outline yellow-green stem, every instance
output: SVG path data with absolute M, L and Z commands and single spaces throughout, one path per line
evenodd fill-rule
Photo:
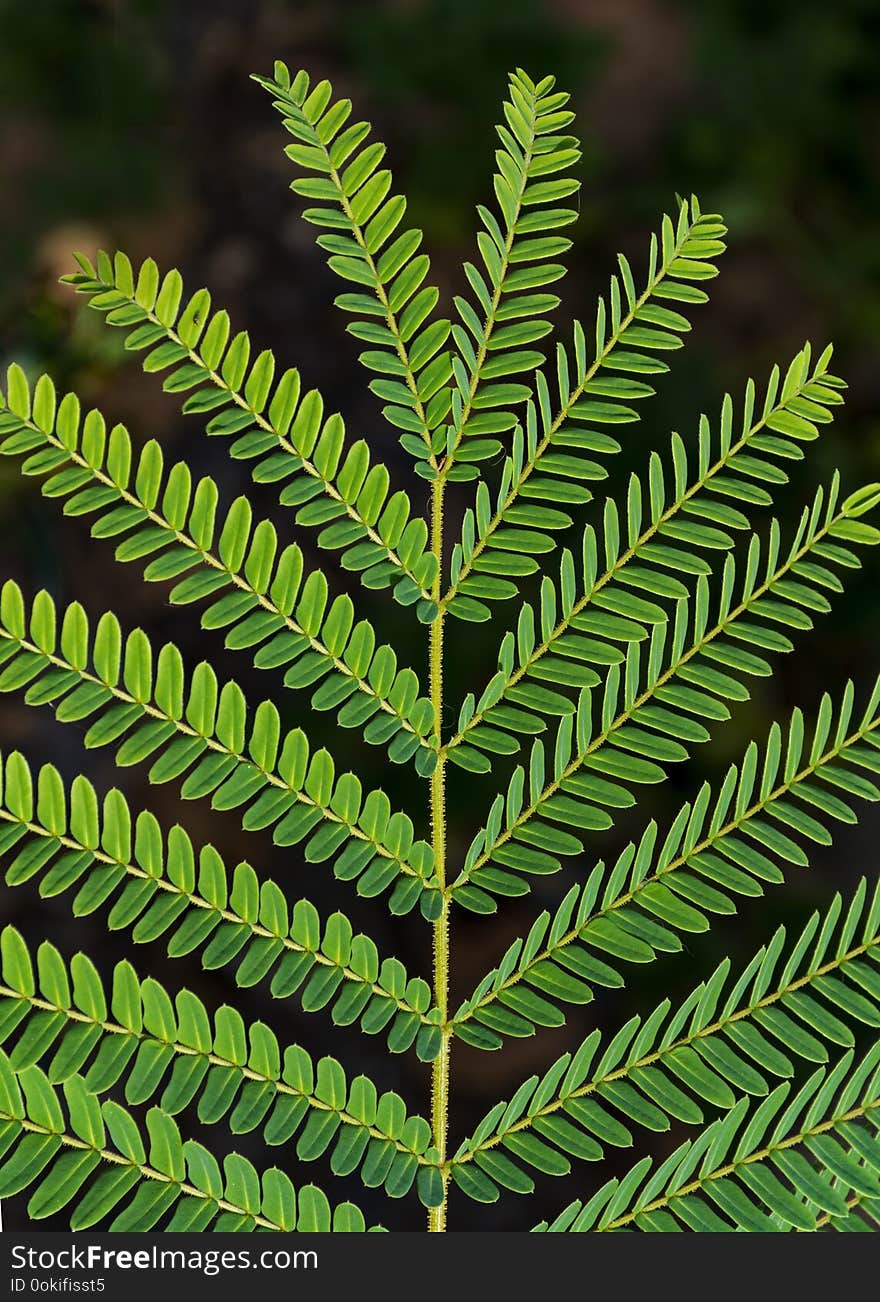
M 433 987 L 435 1004 L 441 1013 L 443 1030 L 440 1051 L 433 1064 L 432 1079 L 431 1121 L 434 1145 L 438 1151 L 441 1165 L 445 1167 L 448 1115 L 451 1032 L 448 1024 L 449 944 L 449 899 L 445 892 L 446 866 L 445 755 L 438 755 L 437 764 L 431 778 L 431 825 L 436 875 L 444 890 L 442 911 L 434 924 L 433 947 Z M 430 629 L 429 662 L 430 697 L 434 708 L 435 731 L 439 750 L 442 721 L 443 691 L 443 631 L 444 613 L 441 609 Z M 442 566 L 444 480 L 439 478 L 433 482 L 431 500 L 431 548 L 437 559 L 437 577 L 435 581 L 435 598 L 439 598 Z M 428 1232 L 444 1232 L 446 1228 L 446 1176 L 444 1172 L 443 1203 L 429 1210 Z

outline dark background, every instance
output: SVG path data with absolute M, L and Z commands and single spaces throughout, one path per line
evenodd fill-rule
M 158 436 L 170 455 L 217 479 L 226 500 L 245 491 L 284 528 L 291 519 L 226 454 L 122 348 L 121 337 L 56 281 L 77 249 L 116 248 L 180 267 L 190 290 L 205 282 L 259 347 L 270 346 L 344 412 L 352 437 L 365 431 L 403 484 L 411 466 L 382 420 L 332 298 L 340 289 L 299 214 L 279 121 L 249 72 L 270 70 L 275 57 L 329 79 L 373 122 L 432 254 L 435 276 L 446 296 L 461 290 L 460 260 L 473 256 L 474 204 L 489 199 L 494 130 L 509 68 L 521 64 L 536 78 L 551 70 L 571 92 L 583 143 L 581 211 L 559 322 L 566 336 L 572 316 L 589 320 L 620 248 L 643 275 L 648 237 L 678 193 L 699 193 L 704 210 L 724 213 L 732 232 L 712 298 L 616 469 L 643 464 L 648 447 L 667 445 L 670 427 L 692 432 L 701 409 L 715 415 L 725 387 L 738 396 L 749 374 L 762 383 L 773 360 L 784 366 L 803 341 L 836 342 L 835 367 L 851 383 L 845 410 L 777 501 L 789 534 L 806 499 L 840 465 L 846 492 L 880 475 L 880 242 L 877 231 L 880 100 L 876 70 L 880 9 L 872 0 L 677 3 L 673 0 L 103 0 L 8 0 L 0 5 L 0 362 L 48 372 L 142 437 Z M 614 1029 L 629 1011 L 687 992 L 727 951 L 743 962 L 781 920 L 796 927 L 837 888 L 874 873 L 877 820 L 868 815 L 860 828 L 847 828 L 787 885 L 686 945 L 683 955 L 627 974 L 629 990 L 573 1014 L 569 1028 L 486 1055 L 459 1048 L 454 1057 L 453 1147 L 493 1102 L 600 1023 Z M 259 700 L 280 684 L 221 652 L 221 641 L 114 560 L 6 461 L 0 467 L 0 573 L 64 602 L 80 598 L 92 614 L 114 607 L 127 628 L 142 622 L 158 643 L 172 637 L 190 665 L 206 654 Z M 264 836 L 249 836 L 199 803 L 179 809 L 172 786 L 150 791 L 141 770 L 115 771 L 110 753 L 84 753 L 76 731 L 12 697 L 1 705 L 0 746 L 20 746 L 34 765 L 52 759 L 68 777 L 85 770 L 103 791 L 120 779 L 136 810 L 148 802 L 168 824 L 181 816 L 199 843 L 213 838 L 230 864 L 245 856 L 295 897 L 306 892 L 325 913 L 339 906 L 415 971 L 428 972 L 429 932 L 419 920 L 396 923 Z M 880 617 L 875 557 L 810 637 L 694 759 L 595 848 L 611 854 L 657 814 L 663 827 L 703 776 L 718 779 L 748 741 L 801 702 L 811 715 L 823 689 L 838 694 L 847 675 L 869 692 Z M 204 975 L 196 960 L 169 966 L 158 944 L 133 955 L 139 972 L 198 990 L 212 1008 L 227 999 L 318 1055 L 329 1052 L 426 1111 L 427 1073 L 408 1058 L 387 1058 L 382 1044 L 270 1000 L 263 988 L 239 993 L 230 974 Z M 109 977 L 112 962 L 133 948 L 125 934 L 110 936 L 99 915 L 74 923 L 67 900 L 41 903 L 35 888 L 4 892 L 3 917 L 18 924 L 34 947 L 47 934 L 69 955 L 82 946 Z M 493 920 L 457 919 L 453 941 L 455 999 L 465 996 L 542 905 L 556 906 L 564 884 L 557 878 Z M 562 1182 L 540 1177 L 537 1196 L 483 1209 L 452 1192 L 452 1228 L 522 1229 L 597 1185 L 598 1172 L 580 1170 Z M 267 1154 L 256 1134 L 233 1141 L 261 1167 L 277 1161 L 301 1184 L 313 1178 L 338 1202 L 345 1193 L 391 1228 L 420 1228 L 423 1214 L 413 1199 L 397 1206 L 281 1152 Z M 513 606 L 499 609 L 496 627 L 450 627 L 450 715 L 466 690 L 486 682 L 501 633 L 516 616 Z M 494 782 L 453 773 L 449 800 L 453 864 L 481 822 Z M 359 590 L 356 601 L 401 649 L 401 659 L 423 670 L 421 633 L 411 614 Z M 406 770 L 392 770 L 392 800 L 424 819 L 424 792 Z M 352 738 L 332 734 L 336 757 L 366 767 Z M 301 719 L 305 699 L 281 693 L 290 726 Z M 26 1222 L 23 1198 L 4 1208 L 7 1229 Z M 234 1143 L 220 1126 L 204 1137 L 219 1153 Z M 308 729 L 317 742 L 331 731 L 314 715 Z M 676 1135 L 654 1137 L 654 1152 L 667 1152 Z M 570 875 L 580 881 L 593 856 Z

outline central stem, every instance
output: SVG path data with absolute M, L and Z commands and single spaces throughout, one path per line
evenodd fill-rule
M 442 910 L 434 924 L 433 941 L 433 986 L 435 1003 L 442 1016 L 442 1037 L 440 1051 L 433 1064 L 431 1114 L 433 1144 L 438 1151 L 441 1166 L 445 1166 L 448 1116 L 451 1033 L 448 1022 L 449 948 L 449 897 L 445 894 L 446 867 L 445 755 L 438 754 L 437 765 L 431 777 L 431 824 L 435 871 L 444 892 Z M 430 698 L 434 709 L 435 734 L 439 752 L 442 725 L 443 689 L 443 668 L 442 663 L 444 610 L 438 607 L 438 613 L 430 628 L 429 663 Z M 431 511 L 431 549 L 437 561 L 437 575 L 435 581 L 435 599 L 439 601 L 442 571 L 444 479 L 438 478 L 432 482 Z M 442 1205 L 429 1209 L 428 1232 L 444 1232 L 446 1228 L 447 1176 L 445 1172 Z

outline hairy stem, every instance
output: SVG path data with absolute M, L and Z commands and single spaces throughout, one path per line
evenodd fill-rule
M 440 756 L 430 780 L 431 824 L 435 871 L 443 891 L 442 911 L 434 923 L 433 946 L 433 982 L 434 1002 L 441 1013 L 443 1026 L 441 1048 L 432 1068 L 431 1120 L 434 1146 L 438 1150 L 440 1163 L 445 1165 L 448 1117 L 450 1057 L 452 1034 L 448 1021 L 449 952 L 449 898 L 446 892 L 446 845 L 445 756 Z M 444 612 L 440 611 L 430 628 L 429 659 L 430 698 L 434 709 L 435 736 L 439 748 L 442 725 L 443 690 L 443 634 Z M 442 568 L 444 479 L 436 478 L 431 486 L 431 547 L 437 562 L 437 576 L 435 580 L 435 595 L 439 598 Z M 444 1232 L 446 1228 L 447 1177 L 444 1173 L 443 1204 L 429 1209 L 428 1232 Z

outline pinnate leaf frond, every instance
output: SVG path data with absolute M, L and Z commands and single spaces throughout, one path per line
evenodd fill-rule
M 283 733 L 279 711 L 271 701 L 263 701 L 251 713 L 240 687 L 232 680 L 220 687 L 215 671 L 204 661 L 187 677 L 179 650 L 169 642 L 156 653 L 141 629 L 124 636 L 113 613 L 103 615 L 92 630 L 83 607 L 74 602 L 59 616 L 49 594 L 39 592 L 28 610 L 19 587 L 8 580 L 0 593 L 0 693 L 23 689 L 28 705 L 52 705 L 60 722 L 91 720 L 83 742 L 90 748 L 119 743 L 114 760 L 123 767 L 151 759 L 150 782 L 181 780 L 184 799 L 211 797 L 212 808 L 239 810 L 246 831 L 273 827 L 273 841 L 281 846 L 305 842 L 306 859 L 320 863 L 335 857 L 336 875 L 356 882 L 359 894 L 376 895 L 393 886 L 391 910 L 406 912 L 427 896 L 421 907 L 430 911 L 433 858 L 429 844 L 415 840 L 412 821 L 403 813 L 392 813 L 389 798 L 377 788 L 365 795 L 360 781 L 352 772 L 338 776 L 332 756 L 324 748 L 313 752 L 302 728 Z
M 76 1197 L 71 1229 L 84 1230 L 114 1215 L 107 1229 L 117 1232 L 172 1231 L 315 1231 L 362 1232 L 366 1227 L 362 1212 L 351 1203 L 341 1203 L 333 1210 L 325 1194 L 313 1185 L 296 1191 L 288 1177 L 275 1167 L 259 1173 L 248 1160 L 233 1152 L 220 1165 L 210 1152 L 194 1140 L 183 1140 L 174 1118 L 156 1106 L 146 1116 L 146 1135 L 130 1113 L 110 1099 L 101 1103 L 77 1074 L 68 1078 L 60 1091 L 35 1064 L 15 1072 L 7 1055 L 0 1050 L 0 1196 L 9 1197 L 35 1187 L 28 1204 L 28 1215 L 35 1221 L 60 1212 Z
M 591 524 L 584 531 L 580 557 L 563 550 L 558 581 L 544 577 L 538 602 L 522 606 L 515 632 L 505 634 L 498 655 L 499 670 L 478 699 L 470 695 L 461 705 L 458 729 L 448 743 L 451 760 L 466 765 L 478 762 L 469 749 L 510 751 L 513 746 L 497 733 L 539 731 L 543 720 L 573 712 L 574 704 L 564 690 L 596 686 L 605 667 L 624 662 L 622 645 L 647 639 L 656 625 L 666 622 L 695 579 L 711 577 L 714 559 L 734 547 L 735 537 L 750 527 L 746 508 L 768 506 L 772 499 L 766 487 L 787 483 L 788 475 L 774 460 L 801 460 L 800 442 L 816 438 L 819 423 L 830 422 L 841 382 L 827 372 L 829 353 L 811 368 L 809 345 L 791 363 L 780 392 L 780 371 L 772 371 L 759 417 L 755 416 L 755 388 L 750 381 L 744 397 L 740 436 L 733 439 L 734 406 L 728 395 L 722 406 L 717 436 L 705 416 L 700 423 L 696 465 L 678 435 L 673 435 L 668 466 L 653 452 L 645 482 L 632 475 L 625 502 L 605 501 L 601 540 Z M 794 595 L 802 566 L 811 587 L 836 586 L 837 580 L 801 561 L 794 568 Z M 782 423 L 791 437 L 765 432 Z M 465 741 L 469 748 L 463 755 L 453 753 Z M 798 413 L 808 407 L 813 414 L 810 421 Z
M 44 941 L 34 962 L 20 933 L 7 926 L 0 937 L 2 967 L 0 993 L 0 1038 L 15 1073 L 45 1063 L 49 1082 L 58 1086 L 81 1074 L 87 1090 L 99 1096 L 122 1084 L 129 1106 L 157 1103 L 171 1117 L 196 1102 L 199 1121 L 209 1125 L 225 1120 L 235 1135 L 259 1128 L 269 1146 L 286 1146 L 296 1137 L 295 1153 L 299 1161 L 313 1161 L 326 1154 L 336 1175 L 359 1171 L 367 1186 L 383 1181 L 389 1196 L 404 1197 L 418 1177 L 423 1197 L 431 1197 L 436 1184 L 430 1126 L 423 1118 L 408 1114 L 403 1100 L 394 1092 L 379 1093 L 374 1083 L 362 1074 L 350 1082 L 340 1062 L 327 1056 L 315 1064 L 306 1050 L 293 1044 L 282 1049 L 273 1031 L 261 1021 L 248 1026 L 234 1007 L 221 1006 L 212 1017 L 199 997 L 185 988 L 172 997 L 152 977 L 141 981 L 127 960 L 116 965 L 109 985 L 85 956 L 79 954 L 67 965 L 58 950 Z
M 166 474 L 160 444 L 150 439 L 135 459 L 130 435 L 118 424 L 108 434 L 105 419 L 93 409 L 82 420 L 78 399 L 69 394 L 58 403 L 51 379 L 41 376 L 32 393 L 19 367 L 9 369 L 6 398 L 0 397 L 0 453 L 25 456 L 23 473 L 49 477 L 41 486 L 47 496 L 67 498 L 66 513 L 99 515 L 92 527 L 93 537 L 115 538 L 126 535 L 114 553 L 120 562 L 154 557 L 144 570 L 147 581 L 178 580 L 169 597 L 181 605 L 214 598 L 202 615 L 202 627 L 227 629 L 226 644 L 231 650 L 258 647 L 253 662 L 260 668 L 286 667 L 284 682 L 290 689 L 317 686 L 311 698 L 314 709 L 335 710 L 341 725 L 361 727 L 367 740 L 387 746 L 396 763 L 414 758 L 419 771 L 431 771 L 435 757 L 427 736 L 433 725 L 433 710 L 412 669 L 399 669 L 393 648 L 379 645 L 370 622 L 356 619 L 352 599 L 345 593 L 331 601 L 327 579 L 319 569 L 306 573 L 301 549 L 294 543 L 279 551 L 278 534 L 269 520 L 255 524 L 249 499 L 240 496 L 218 522 L 218 491 L 213 480 L 205 477 L 194 486 L 186 463 L 176 463 Z
M 803 515 L 790 548 L 780 561 L 780 531 L 775 521 L 765 548 L 755 534 L 740 574 L 732 555 L 726 557 L 715 622 L 710 624 L 710 585 L 700 576 L 694 602 L 679 600 L 673 621 L 654 624 L 645 655 L 638 640 L 628 642 L 624 665 L 611 664 L 596 709 L 590 688 L 582 688 L 575 713 L 562 716 L 551 757 L 546 756 L 543 741 L 535 741 L 531 750 L 527 786 L 525 768 L 517 767 L 505 795 L 496 798 L 485 827 L 472 842 L 461 873 L 452 886 L 454 897 L 468 908 L 485 912 L 494 910 L 493 894 L 522 894 L 529 886 L 516 876 L 559 871 L 562 858 L 582 853 L 584 831 L 610 828 L 616 811 L 636 803 L 629 786 L 664 781 L 666 764 L 687 760 L 690 746 L 709 739 L 708 724 L 730 717 L 726 701 L 747 699 L 748 693 L 739 678 L 771 673 L 765 654 L 791 652 L 794 643 L 776 625 L 795 631 L 812 629 L 811 612 L 831 609 L 822 589 L 830 587 L 824 566 L 803 566 L 812 554 L 845 569 L 859 566 L 857 555 L 843 542 L 870 545 L 880 541 L 880 531 L 856 518 L 878 495 L 861 489 L 840 505 L 836 479 L 826 499 L 822 491 Z
M 827 1063 L 830 1048 L 851 1048 L 860 1027 L 880 1028 L 880 886 L 868 897 L 864 878 L 845 911 L 839 894 L 823 917 L 816 911 L 790 947 L 782 926 L 732 982 L 727 959 L 673 1011 L 667 998 L 645 1017 L 634 1016 L 604 1046 L 601 1031 L 593 1031 L 574 1054 L 563 1054 L 542 1077 L 529 1077 L 510 1101 L 497 1104 L 455 1154 L 453 1162 L 470 1167 L 458 1181 L 476 1197 L 492 1194 L 485 1180 L 525 1193 L 533 1181 L 529 1169 L 555 1175 L 568 1173 L 571 1158 L 599 1161 L 608 1145 L 630 1146 L 633 1125 L 662 1133 L 674 1123 L 703 1125 L 706 1109 L 733 1109 L 739 1092 L 757 1098 L 767 1097 L 775 1080 L 793 1077 L 799 1063 Z
M 576 1161 L 609 1166 L 540 1232 L 873 1232 L 880 1228 L 880 887 L 864 881 L 797 930 L 780 927 L 739 971 L 720 953 L 684 999 L 663 992 L 611 1031 L 585 1014 L 601 989 L 620 989 L 629 966 L 699 946 L 689 942 L 831 844 L 833 828 L 880 798 L 880 679 L 861 713 L 853 685 L 824 695 L 810 729 L 799 707 L 665 819 L 638 818 L 638 790 L 670 781 L 826 612 L 880 531 L 865 518 L 880 504 L 880 483 L 842 495 L 838 472 L 800 512 L 790 537 L 756 512 L 771 506 L 844 398 L 829 345 L 701 417 L 691 443 L 674 431 L 620 493 L 592 504 L 690 330 L 726 246 L 724 220 L 685 198 L 651 239 L 644 278 L 621 255 L 592 323 L 549 343 L 579 187 L 573 115 L 551 77 L 510 74 L 489 201 L 449 321 L 405 200 L 350 101 L 281 62 L 257 82 L 269 93 L 372 390 L 425 485 L 418 509 L 319 391 L 259 349 L 205 290 L 121 252 L 79 258 L 65 281 L 334 558 L 338 577 L 386 592 L 422 624 L 425 689 L 419 673 L 270 519 L 259 519 L 247 494 L 221 506 L 215 480 L 169 464 L 156 439 L 142 443 L 18 364 L 0 394 L 0 449 L 202 625 L 398 766 L 394 803 L 420 778 L 429 830 L 283 720 L 291 696 L 251 706 L 207 661 L 190 669 L 176 646 L 49 596 L 0 587 L 0 689 L 79 727 L 86 748 L 104 747 L 403 915 L 416 910 L 433 925 L 430 985 L 335 912 L 324 914 L 245 862 L 229 862 L 85 777 L 0 755 L 0 857 L 8 886 L 431 1063 L 430 1106 L 423 1114 L 333 1056 L 314 1056 L 234 1007 L 210 1005 L 125 960 L 109 970 L 0 929 L 0 1198 L 27 1196 L 34 1221 L 72 1207 L 73 1230 L 365 1231 L 364 1215 L 232 1153 L 222 1160 L 181 1133 L 184 1115 L 427 1208 L 429 1232 L 446 1231 L 450 1187 L 471 1203 L 534 1192 L 538 1175 L 567 1176 Z M 449 1138 L 455 1040 L 482 1052 L 562 1025 L 575 1009 L 583 1028 L 568 1051 L 495 1105 L 464 1140 Z M 455 904 L 482 915 L 581 861 L 564 888 L 501 954 L 453 1014 Z M 496 668 L 467 682 L 454 715 L 447 670 L 484 641 L 454 638 L 456 623 L 494 618 L 496 603 L 518 599 Z M 463 778 L 505 768 L 481 826 L 468 845 L 450 819 Z M 639 1133 L 691 1129 L 627 1170 L 613 1157 Z M 607 861 L 600 836 L 625 817 L 632 840 Z M 459 533 L 451 527 L 455 484 L 472 482 Z
M 853 1052 L 846 1053 L 832 1068 L 818 1068 L 789 1102 L 790 1085 L 781 1083 L 754 1109 L 746 1097 L 693 1141 L 683 1144 L 655 1170 L 647 1157 L 621 1179 L 609 1181 L 589 1202 L 571 1204 L 554 1222 L 534 1227 L 540 1231 L 613 1232 L 621 1230 L 723 1232 L 814 1232 L 834 1217 L 849 1218 L 854 1200 L 880 1198 L 880 1082 L 880 1042 L 855 1064 Z
M 607 429 L 638 421 L 638 411 L 628 404 L 651 396 L 654 391 L 643 377 L 668 371 L 668 365 L 653 354 L 682 346 L 680 335 L 691 328 L 684 315 L 651 302 L 658 297 L 689 304 L 706 302 L 707 294 L 692 282 L 713 277 L 717 271 L 712 261 L 723 249 L 720 218 L 701 215 L 696 199 L 681 204 L 676 226 L 664 216 L 660 243 L 652 237 L 646 288 L 636 293 L 629 263 L 620 258 L 620 276 L 612 277 L 608 306 L 600 298 L 596 321 L 594 358 L 588 362 L 587 336 L 580 323 L 575 324 L 571 354 L 559 344 L 555 377 L 536 372 L 534 401 L 527 403 L 525 425 L 515 430 L 511 455 L 504 463 L 494 508 L 487 486 L 480 484 L 474 508 L 466 512 L 461 541 L 452 552 L 450 584 L 442 600 L 442 607 L 461 619 L 481 621 L 491 617 L 487 602 L 515 595 L 515 578 L 538 571 L 537 557 L 556 548 L 553 533 L 572 524 L 571 509 L 589 503 L 593 494 L 583 484 L 606 478 L 607 470 L 593 458 L 618 452 L 620 445 Z
M 14 752 L 0 763 L 0 853 L 9 861 L 4 880 L 12 888 L 38 879 L 41 896 L 51 898 L 76 891 L 70 907 L 79 918 L 107 905 L 109 930 L 129 930 L 136 944 L 167 938 L 167 953 L 173 959 L 199 950 L 203 966 L 212 970 L 236 964 L 235 984 L 245 988 L 269 979 L 272 997 L 285 1000 L 297 993 L 305 1012 L 329 1009 L 336 1024 L 358 1023 L 367 1035 L 387 1031 L 388 1050 L 400 1053 L 415 1044 L 419 1058 L 432 1059 L 439 1045 L 438 1019 L 426 982 L 409 976 L 397 958 L 382 958 L 370 937 L 356 933 L 342 912 L 323 920 L 308 899 L 299 899 L 291 909 L 283 892 L 272 879 L 260 880 L 250 865 L 242 861 L 231 871 L 212 845 L 197 850 L 179 825 L 165 831 L 151 812 L 142 809 L 135 817 L 121 792 L 112 790 L 101 800 L 89 780 L 79 775 L 68 789 L 53 766 L 45 764 L 35 776 L 21 754 Z
M 504 1035 L 531 1035 L 534 1027 L 560 1025 L 565 1021 L 559 1004 L 590 1002 L 595 986 L 620 987 L 625 983 L 616 963 L 650 963 L 658 953 L 675 952 L 683 946 L 678 934 L 706 931 L 711 916 L 736 912 L 736 896 L 759 897 L 766 884 L 782 884 L 784 865 L 806 866 L 809 860 L 800 842 L 831 843 L 827 823 L 857 821 L 849 799 L 878 801 L 880 790 L 871 777 L 880 773 L 880 681 L 860 719 L 852 726 L 854 695 L 850 684 L 836 710 L 829 695 L 823 696 L 808 752 L 802 711 L 795 709 L 786 736 L 775 723 L 762 750 L 752 741 L 741 763 L 730 767 L 717 795 L 706 782 L 694 800 L 684 803 L 659 845 L 657 824 L 651 822 L 638 842 L 630 842 L 610 867 L 598 862 L 583 887 L 573 886 L 553 916 L 546 911 L 537 918 L 524 942 L 516 941 L 453 1018 L 456 1033 L 478 1047 L 496 1048 Z
M 453 482 L 478 478 L 476 464 L 502 451 L 496 435 L 513 428 L 518 419 L 510 408 L 531 398 L 531 387 L 521 381 L 544 362 L 544 353 L 527 347 L 548 335 L 552 326 L 541 315 L 558 306 L 559 299 L 545 289 L 564 274 L 564 266 L 550 260 L 568 251 L 572 241 L 556 232 L 576 219 L 576 210 L 554 206 L 577 192 L 580 183 L 563 174 L 581 158 L 577 138 L 558 134 L 573 121 L 574 114 L 565 108 L 570 96 L 554 91 L 554 78 L 548 76 L 536 83 L 520 69 L 511 76 L 504 111 L 506 122 L 497 128 L 502 147 L 496 152 L 495 194 L 501 220 L 483 204 L 477 210 L 484 229 L 476 236 L 482 267 L 466 262 L 464 269 L 477 305 L 461 295 L 454 300 L 462 324 L 453 326 L 454 356 L 452 418 L 439 474 Z
M 314 175 L 293 182 L 291 189 L 318 205 L 304 210 L 304 219 L 322 230 L 317 242 L 329 255 L 328 264 L 339 277 L 361 288 L 338 296 L 335 304 L 356 318 L 347 330 L 370 347 L 361 355 L 362 364 L 380 377 L 371 381 L 370 388 L 384 403 L 384 416 L 401 431 L 400 442 L 416 459 L 416 470 L 427 479 L 436 475 L 437 455 L 445 445 L 444 423 L 450 410 L 451 355 L 446 345 L 450 330 L 449 319 L 430 320 L 440 296 L 437 288 L 425 284 L 430 268 L 429 256 L 421 251 L 422 232 L 416 228 L 399 231 L 407 208 L 403 195 L 391 195 L 392 173 L 381 166 L 386 147 L 378 141 L 369 142 L 370 123 L 347 124 L 353 106 L 348 99 L 333 100 L 332 85 L 325 79 L 312 87 L 304 70 L 292 75 L 285 64 L 277 62 L 273 78 L 254 77 L 269 92 L 288 132 L 297 140 L 284 151 L 298 167 Z
M 343 569 L 359 573 L 366 588 L 392 588 L 395 598 L 405 604 L 417 602 L 420 615 L 430 620 L 433 612 L 429 594 L 436 574 L 436 558 L 427 550 L 427 528 L 404 491 L 390 492 L 390 475 L 384 464 L 371 465 L 368 445 L 361 438 L 346 450 L 344 422 L 339 414 L 325 415 L 325 403 L 317 389 L 303 393 L 299 372 L 288 368 L 276 381 L 277 365 L 273 352 L 263 349 L 251 363 L 252 346 L 246 331 L 232 336 L 226 310 L 211 312 L 210 291 L 201 288 L 184 303 L 184 286 L 176 268 L 162 276 L 153 260 L 147 259 L 135 273 L 127 256 L 118 252 L 112 260 L 102 251 L 95 266 L 81 258 L 81 271 L 63 278 L 113 325 L 127 330 L 126 348 L 146 352 L 143 369 L 152 373 L 167 372 L 162 388 L 173 393 L 187 393 L 183 412 L 210 415 L 207 433 L 235 438 L 229 451 L 235 459 L 256 461 L 251 474 L 257 482 L 283 483 L 280 503 L 296 508 L 296 524 L 319 528 L 318 546 L 340 552 Z

